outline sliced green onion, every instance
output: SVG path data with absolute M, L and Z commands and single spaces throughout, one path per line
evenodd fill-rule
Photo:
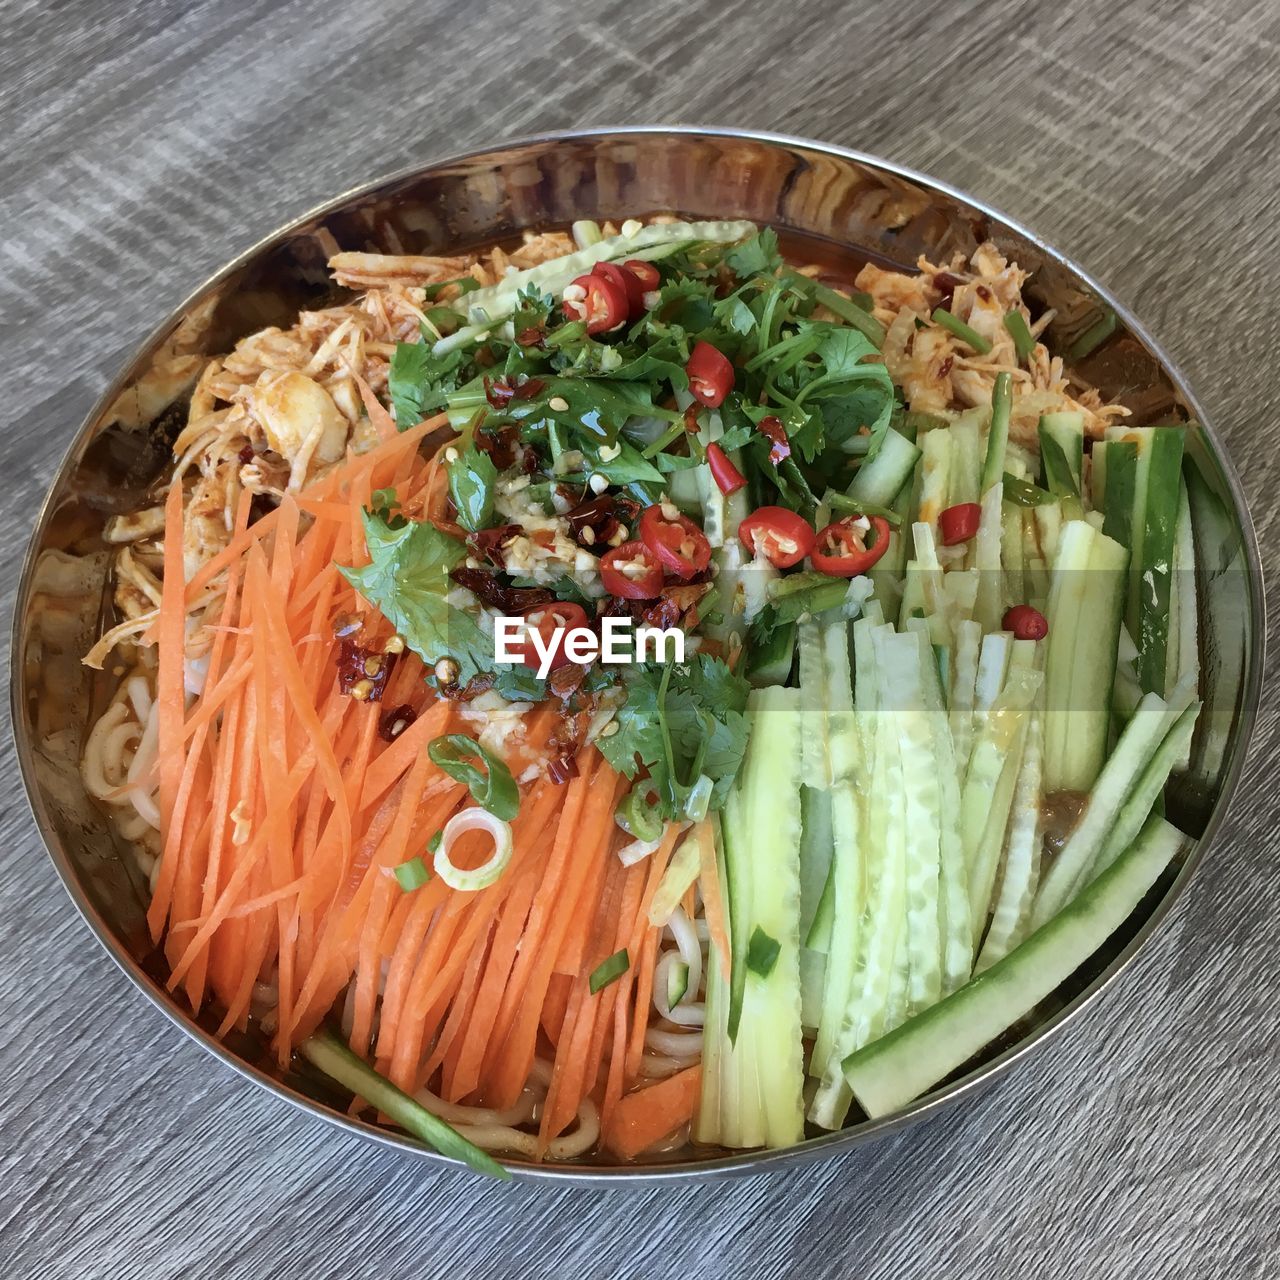
M 796 287 L 858 330 L 879 349 L 883 344 L 886 334 L 884 326 L 869 313 L 869 306 L 860 305 L 858 301 L 814 280 L 796 275 Z M 857 298 L 866 300 L 867 305 L 872 301 L 868 294 L 857 294 Z
M 671 964 L 667 972 L 666 996 L 668 1009 L 673 1009 L 683 1001 L 689 990 L 689 965 L 682 960 Z
M 443 829 L 441 842 L 434 855 L 433 865 L 436 873 L 449 887 L 461 892 L 475 892 L 488 887 L 499 879 L 510 862 L 513 852 L 513 839 L 510 824 L 483 809 L 474 807 L 465 809 L 452 817 Z M 483 864 L 473 869 L 458 868 L 451 860 L 452 847 L 461 836 L 473 830 L 485 831 L 492 838 L 494 845 L 493 853 Z
M 681 421 L 674 424 L 655 440 L 641 451 L 641 456 L 649 460 L 665 449 L 686 433 L 685 424 Z
M 427 851 L 434 855 L 439 848 L 443 837 L 443 831 L 439 830 L 427 841 Z
M 1036 342 L 1021 312 L 1015 310 L 1006 313 L 1003 320 L 1004 326 L 1012 338 L 1014 343 L 1016 354 L 1020 360 L 1027 360 L 1034 350 Z
M 690 821 L 695 823 L 700 822 L 705 818 L 709 807 L 714 784 L 711 778 L 705 774 L 701 774 L 691 787 L 685 805 L 685 817 Z
M 932 314 L 932 318 L 935 323 L 945 328 L 979 354 L 988 354 L 991 350 L 991 343 L 972 328 L 946 309 L 938 306 Z
M 1006 471 L 1003 475 L 1003 498 L 1019 506 L 1030 507 L 1056 502 L 1055 496 L 1033 483 L 1017 477 Z
M 480 282 L 473 276 L 468 275 L 424 286 L 424 299 L 433 303 L 443 290 L 451 286 L 456 286 L 459 292 L 459 296 L 463 296 L 480 288 Z
M 1101 318 L 1088 328 L 1072 343 L 1067 352 L 1067 360 L 1078 361 L 1090 354 L 1111 336 L 1116 329 L 1117 318 L 1114 312 L 1108 309 Z
M 456 781 L 466 784 L 477 804 L 500 819 L 508 822 L 518 814 L 520 800 L 518 788 L 507 766 L 477 741 L 466 735 L 454 734 L 437 737 L 429 744 L 428 753 L 432 762 Z M 484 761 L 484 771 L 466 762 L 469 758 Z
M 901 514 L 886 506 L 853 498 L 837 490 L 832 490 L 825 495 L 824 500 L 834 511 L 849 514 L 883 517 L 892 527 L 899 527 L 902 522 Z
M 663 831 L 664 823 L 654 795 L 647 783 L 638 781 L 631 789 L 616 810 L 615 819 L 624 831 L 641 841 L 648 842 L 658 839 Z
M 510 1173 L 494 1159 L 389 1081 L 361 1059 L 330 1030 L 322 1030 L 299 1044 L 299 1052 L 320 1071 L 391 1118 L 405 1130 L 445 1156 L 462 1161 L 475 1171 L 504 1180 L 510 1180 Z
M 593 995 L 616 980 L 629 969 L 629 952 L 624 948 L 605 959 L 589 976 L 589 990 Z
M 752 934 L 748 944 L 746 959 L 747 969 L 761 978 L 767 978 L 775 966 L 780 952 L 780 943 L 764 931 L 761 927 L 757 926 Z
M 455 332 L 462 324 L 461 318 L 456 311 L 449 307 L 444 305 L 433 307 L 425 313 L 425 319 L 434 331 L 429 340 L 433 341 L 437 338 L 447 336 Z
M 587 330 L 585 322 L 576 320 L 565 323 L 550 331 L 543 339 L 544 346 L 553 348 L 574 343 L 587 336 Z
M 415 890 L 428 882 L 431 874 L 421 857 L 415 857 L 394 867 L 394 875 L 401 888 L 407 892 Z

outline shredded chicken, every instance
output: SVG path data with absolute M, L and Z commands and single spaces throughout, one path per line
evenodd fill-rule
M 857 276 L 856 287 L 872 295 L 874 316 L 887 327 L 884 358 L 894 380 L 902 386 L 911 410 L 937 415 L 990 404 L 996 375 L 1007 371 L 1013 378 L 1013 402 L 1010 426 L 1011 439 L 1035 451 L 1039 418 L 1048 411 L 1073 410 L 1083 413 L 1088 435 L 1100 438 L 1110 420 L 1128 414 L 1124 406 L 1104 404 L 1095 389 L 1077 387 L 1065 374 L 1061 360 L 1038 341 L 1024 369 L 1018 361 L 1013 340 L 1003 322 L 1007 313 L 1018 310 L 1036 335 L 1043 331 L 1045 320 L 1033 326 L 1021 292 L 1028 274 L 1005 260 L 993 244 L 987 242 L 977 247 L 967 263 L 960 254 L 944 267 L 919 258 L 919 274 L 889 271 L 869 263 Z M 979 353 L 929 317 L 942 304 L 992 346 L 989 352 Z

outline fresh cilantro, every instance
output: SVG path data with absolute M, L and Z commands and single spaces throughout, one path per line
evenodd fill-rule
M 494 507 L 494 487 L 497 477 L 497 469 L 488 454 L 471 445 L 459 452 L 457 457 L 447 467 L 449 493 L 457 512 L 457 523 L 471 533 L 487 527 L 492 522 Z
M 725 263 L 740 279 L 762 274 L 771 274 L 783 265 L 776 234 L 771 228 L 766 227 L 725 254 Z
M 712 808 L 720 807 L 737 774 L 746 746 L 748 727 L 745 711 L 749 686 L 719 659 L 701 653 L 689 665 L 637 666 L 624 669 L 623 682 L 628 698 L 615 717 L 618 731 L 596 743 L 614 768 L 631 779 L 642 766 L 647 769 L 665 818 L 682 819 L 690 790 L 701 775 L 712 779 Z
M 381 514 L 365 510 L 363 522 L 370 563 L 364 567 L 338 567 L 353 587 L 384 615 L 411 648 L 430 667 L 450 656 L 459 666 L 457 681 L 461 685 L 492 665 L 492 643 L 469 614 L 451 605 L 446 598 L 452 584 L 448 574 L 467 553 L 464 545 L 435 528 L 430 522 L 406 522 L 394 529 Z
M 461 375 L 467 358 L 460 348 L 437 357 L 427 341 L 412 343 L 398 343 L 390 364 L 389 385 L 397 427 L 404 430 L 446 405 L 449 393 L 456 390 L 465 380 Z
M 495 683 L 492 687 L 501 697 L 510 702 L 541 702 L 546 696 L 546 688 L 545 681 L 539 679 L 532 670 L 521 665 L 499 665 L 495 667 Z
M 378 516 L 393 530 L 401 528 L 408 522 L 400 512 L 400 505 L 396 490 L 392 487 L 375 490 L 371 495 L 369 509 Z

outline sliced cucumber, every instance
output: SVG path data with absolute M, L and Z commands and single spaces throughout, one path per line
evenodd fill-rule
M 507 275 L 495 285 L 475 290 L 448 304 L 462 315 L 471 326 L 488 326 L 510 317 L 516 309 L 520 292 L 532 286 L 542 293 L 558 295 L 577 277 L 587 273 L 598 263 L 622 258 L 647 256 L 648 251 L 698 241 L 728 243 L 743 239 L 755 232 L 755 224 L 745 221 L 651 223 L 630 235 L 619 235 L 601 239 L 576 251 Z
M 1098 463 L 1104 460 L 1105 490 L 1101 495 L 1094 489 L 1094 507 L 1104 511 L 1103 533 L 1124 546 L 1131 547 L 1137 464 L 1137 446 L 1133 442 L 1121 441 L 1100 442 L 1094 449 L 1095 479 L 1099 473 Z
M 749 647 L 745 675 L 754 688 L 774 685 L 785 685 L 789 680 L 796 648 L 797 628 L 796 623 L 786 623 L 775 627 L 764 642 Z
M 981 498 L 980 482 L 984 459 L 982 436 L 982 425 L 985 415 L 982 409 L 978 408 L 963 412 L 943 434 L 950 437 L 951 445 L 950 469 L 945 506 L 979 502 Z
M 1092 789 L 1082 817 L 1045 876 L 1038 893 L 1032 919 L 1033 927 L 1039 927 L 1061 910 L 1087 876 L 1123 808 L 1166 735 L 1192 702 L 1193 694 L 1189 687 L 1178 687 L 1167 702 L 1155 694 L 1146 694 L 1127 725 Z
M 1145 501 L 1141 561 L 1137 568 L 1137 630 L 1134 635 L 1139 648 L 1138 675 L 1143 691 L 1164 693 L 1166 689 L 1166 652 L 1169 641 L 1170 596 L 1174 551 L 1181 496 L 1181 472 L 1184 444 L 1183 430 L 1167 427 L 1155 429 L 1146 460 Z
M 1084 421 L 1083 414 L 1076 412 L 1059 412 L 1042 415 L 1038 429 L 1041 457 L 1041 485 L 1058 497 L 1079 497 L 1082 492 Z
M 774 687 L 752 691 L 747 709 L 753 728 L 738 783 L 728 797 L 722 819 L 732 962 L 724 1033 L 728 1042 L 719 1046 L 717 1067 L 722 1080 L 703 1089 L 717 1102 L 718 1141 L 726 1145 L 788 1146 L 803 1138 L 802 1006 L 800 983 L 801 710 L 799 690 Z
M 1019 947 L 957 991 L 882 1039 L 850 1056 L 844 1064 L 846 1077 L 863 1110 L 873 1119 L 893 1113 L 952 1074 L 1021 1019 L 1062 984 L 1127 921 L 1186 842 L 1184 834 L 1159 818 L 1152 818 L 1128 850 L 1071 905 L 1025 940 Z
M 999 630 L 1004 610 L 1004 586 L 1001 563 L 1001 545 L 1003 524 L 1002 505 L 1003 486 L 998 483 L 985 492 L 982 498 L 979 527 L 972 547 L 974 568 L 977 574 L 977 591 L 973 617 L 987 633 Z
M 848 495 L 861 501 L 885 506 L 891 504 L 913 472 L 921 453 L 920 449 L 896 431 L 890 430 L 885 433 L 879 450 L 874 458 L 859 469 L 848 490 Z

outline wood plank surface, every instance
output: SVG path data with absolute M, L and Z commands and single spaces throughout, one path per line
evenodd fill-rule
M 1280 328 L 1275 244 L 1280 217 L 1280 7 L 1274 0 L 828 3 L 823 0 L 452 4 L 440 0 L 6 1 L 0 12 L 0 300 L 8 410 L 0 445 L 3 608 L 7 616 L 30 521 L 63 448 L 113 370 L 155 321 L 219 264 L 306 207 L 384 171 L 509 136 L 597 124 L 685 122 L 777 130 L 859 147 L 935 174 L 1010 212 L 1092 271 L 1139 314 L 1188 375 L 1241 466 L 1268 566 L 1280 547 Z M 984 1098 L 875 1146 L 771 1176 L 640 1191 L 482 1185 L 343 1137 L 260 1093 L 185 1040 L 130 987 L 80 922 L 42 850 L 17 781 L 7 726 L 0 747 L 0 1265 L 7 1280 L 178 1278 L 736 1277 L 1238 1279 L 1280 1276 L 1280 898 L 1276 708 L 1267 698 L 1240 802 L 1187 897 L 1131 970 L 1067 1031 Z

